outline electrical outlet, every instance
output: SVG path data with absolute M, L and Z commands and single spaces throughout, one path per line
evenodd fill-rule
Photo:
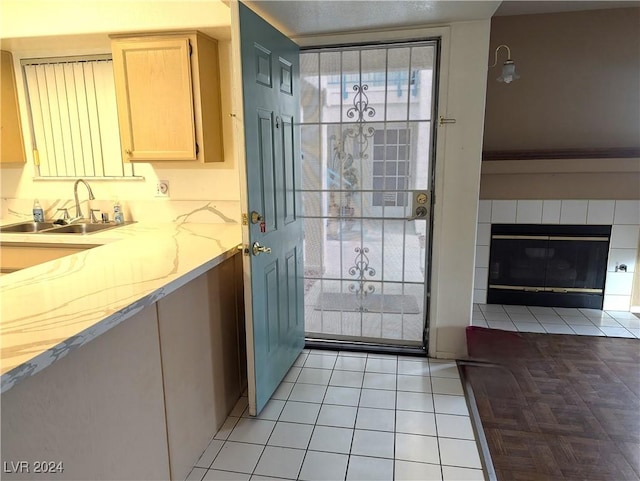
M 155 196 L 158 197 L 168 198 L 169 196 L 169 181 L 165 180 L 158 180 L 157 183 L 156 188 L 156 192 Z

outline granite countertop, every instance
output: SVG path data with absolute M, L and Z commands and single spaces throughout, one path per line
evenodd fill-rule
M 242 241 L 240 224 L 210 224 L 180 223 L 162 224 L 141 222 L 87 235 L 53 234 L 0 234 L 0 243 L 83 244 L 99 246 L 0 277 L 0 354 L 1 392 L 7 391 L 22 379 L 34 374 L 192 280 L 236 253 L 236 246 Z

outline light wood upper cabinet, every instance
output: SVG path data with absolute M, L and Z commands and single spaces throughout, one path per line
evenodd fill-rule
M 199 33 L 194 33 L 112 38 L 112 49 L 123 159 L 128 162 L 143 161 L 186 161 L 219 162 L 224 160 L 223 154 L 218 53 L 217 41 Z
M 4 164 L 13 163 L 25 163 L 26 161 L 19 109 L 16 91 L 16 81 L 13 68 L 13 61 L 11 53 L 7 51 L 0 51 L 1 56 L 0 68 L 1 72 L 0 83 L 0 163 Z

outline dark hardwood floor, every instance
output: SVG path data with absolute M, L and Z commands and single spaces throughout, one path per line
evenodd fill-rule
M 470 326 L 467 331 L 470 362 L 460 361 L 460 368 L 464 381 L 471 387 L 497 479 L 502 481 L 587 480 L 619 481 L 640 479 L 640 340 L 632 339 L 525 333 L 517 333 Z

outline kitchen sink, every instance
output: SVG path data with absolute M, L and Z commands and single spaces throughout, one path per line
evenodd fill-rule
M 119 227 L 125 225 L 135 223 L 135 221 L 129 221 L 121 224 L 109 223 L 82 223 L 62 225 L 46 222 L 26 222 L 0 227 L 0 233 L 22 233 L 45 234 L 89 234 Z
M 57 225 L 49 222 L 24 222 L 22 223 L 14 224 L 0 227 L 0 233 L 35 233 L 52 228 L 57 227 Z
M 120 224 L 117 224 L 113 222 L 107 223 L 80 223 L 61 226 L 57 226 L 40 232 L 43 234 L 89 234 L 132 224 L 137 221 L 128 221 Z
M 78 224 L 73 224 L 57 227 L 46 232 L 51 233 L 60 234 L 64 233 L 81 234 L 87 234 L 117 227 L 122 224 L 92 224 L 80 223 Z

